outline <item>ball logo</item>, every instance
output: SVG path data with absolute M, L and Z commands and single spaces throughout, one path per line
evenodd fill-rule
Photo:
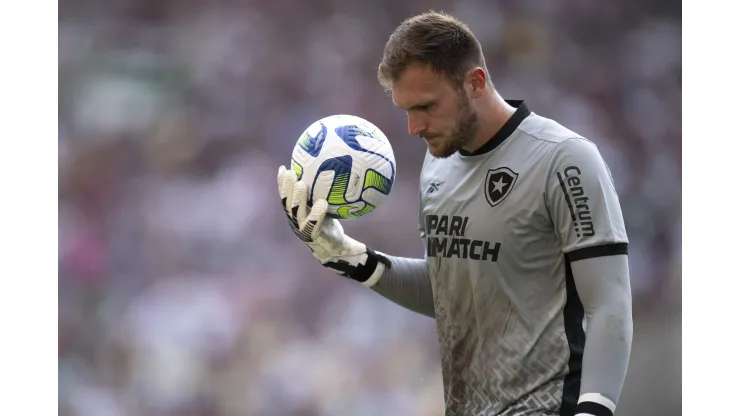
M 484 190 L 486 198 L 491 207 L 494 207 L 504 201 L 506 197 L 510 194 L 515 184 L 518 177 L 518 174 L 506 167 L 496 168 L 488 171 L 484 184 Z
M 305 131 L 300 137 L 297 144 L 312 157 L 317 157 L 321 151 L 327 135 L 327 128 L 322 122 L 318 122 Z M 320 126 L 320 130 L 313 135 L 311 131 L 315 129 Z

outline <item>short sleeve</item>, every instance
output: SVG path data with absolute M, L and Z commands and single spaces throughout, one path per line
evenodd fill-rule
M 572 138 L 559 143 L 552 154 L 548 168 L 546 190 L 546 202 L 555 231 L 561 243 L 563 251 L 572 262 L 586 258 L 627 253 L 627 245 L 628 241 L 619 200 L 609 169 L 595 145 L 586 139 Z
M 417 219 L 417 227 L 419 232 L 422 239 L 426 239 L 426 235 L 423 214 L 423 205 L 421 192 L 420 190 L 419 197 L 419 207 Z

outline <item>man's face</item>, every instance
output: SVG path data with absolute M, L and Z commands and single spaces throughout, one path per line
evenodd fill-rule
M 477 116 L 465 91 L 461 88 L 455 88 L 450 80 L 433 72 L 428 65 L 411 64 L 392 85 L 392 97 L 395 105 L 405 110 L 408 117 L 408 127 L 410 135 L 416 135 L 424 139 L 432 156 L 440 158 L 445 158 L 451 156 L 472 140 L 478 125 Z

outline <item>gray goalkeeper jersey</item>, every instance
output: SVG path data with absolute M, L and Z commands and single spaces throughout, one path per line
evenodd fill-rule
M 518 109 L 498 134 L 474 154 L 460 152 L 446 159 L 436 159 L 427 154 L 421 174 L 420 190 L 421 202 L 419 224 L 425 245 L 440 344 L 447 415 L 560 415 L 573 409 L 579 394 L 581 361 L 585 341 L 583 308 L 574 284 L 569 262 L 590 257 L 627 253 L 627 239 L 617 195 L 608 169 L 594 144 L 555 122 L 532 113 L 523 102 L 509 102 Z

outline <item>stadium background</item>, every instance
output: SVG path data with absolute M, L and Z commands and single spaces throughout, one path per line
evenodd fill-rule
M 633 356 L 618 415 L 681 415 L 681 236 L 681 46 L 680 1 L 630 0 L 612 3 L 581 0 L 456 1 L 224 0 L 59 0 L 59 409 L 64 416 L 397 415 L 442 415 L 442 391 L 434 321 L 405 310 L 360 287 L 324 271 L 291 233 L 279 208 L 275 179 L 278 165 L 286 164 L 298 134 L 315 119 L 334 113 L 359 114 L 380 126 L 392 141 L 400 168 L 389 203 L 368 217 L 345 224 L 349 234 L 384 252 L 419 257 L 422 245 L 416 230 L 417 182 L 424 144 L 406 132 L 405 115 L 394 108 L 376 81 L 375 72 L 386 38 L 403 18 L 433 7 L 454 13 L 468 22 L 483 44 L 494 83 L 506 98 L 524 98 L 535 112 L 557 120 L 596 142 L 609 163 L 620 194 L 629 234 L 635 325 Z

